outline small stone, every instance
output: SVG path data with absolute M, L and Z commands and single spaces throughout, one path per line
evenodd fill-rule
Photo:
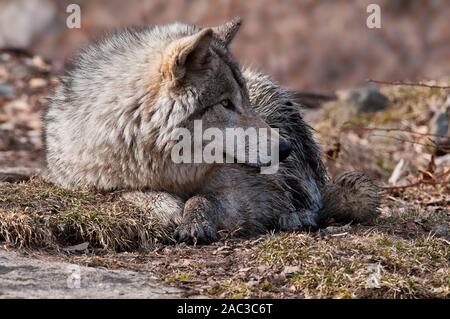
M 182 263 L 181 261 L 181 266 L 186 267 L 190 266 L 192 264 L 192 260 L 187 259 L 183 259 Z
M 215 281 L 211 279 L 207 279 L 209 280 L 207 282 L 210 287 L 210 288 L 214 289 L 219 287 L 220 285 Z
M 397 164 L 394 169 L 388 181 L 390 185 L 397 186 L 402 186 L 407 184 L 406 180 L 405 179 L 408 174 L 410 170 L 410 165 L 408 161 L 404 159 L 401 159 Z
M 345 100 L 354 108 L 357 114 L 365 112 L 377 112 L 381 111 L 385 109 L 389 106 L 390 102 L 388 98 L 380 92 L 376 86 L 369 86 L 350 90 L 346 92 L 345 96 Z
M 259 283 L 259 281 L 254 279 L 252 279 L 246 283 L 247 287 L 251 288 L 256 287 Z
M 73 252 L 79 251 L 83 251 L 87 250 L 89 246 L 89 242 L 83 242 L 83 243 L 76 245 L 71 246 L 62 248 L 64 251 Z
M 0 130 L 9 131 L 13 131 L 15 127 L 13 123 L 10 123 L 7 122 L 0 124 Z
M 438 237 L 446 237 L 450 236 L 450 231 L 447 225 L 438 225 L 433 228 L 433 233 Z
M 286 274 L 284 273 L 280 273 L 282 274 L 278 274 L 274 275 L 272 280 L 273 284 L 278 286 L 279 285 L 284 285 L 286 281 Z
M 448 154 L 443 156 L 435 158 L 435 164 L 439 167 L 450 167 L 450 154 Z
M 368 86 L 366 87 L 337 91 L 338 101 L 334 102 L 334 106 L 330 110 L 330 116 L 334 122 L 334 124 L 340 126 L 344 124 L 362 113 L 370 113 L 384 111 L 390 104 L 390 100 L 378 90 L 378 88 L 374 86 Z
M 13 87 L 6 82 L 0 82 L 0 98 L 13 99 L 17 98 L 14 90 Z
M 32 78 L 31 80 L 30 78 L 29 84 L 28 82 L 30 88 L 35 89 L 42 88 L 47 86 L 47 81 L 45 79 L 39 78 Z
M 56 19 L 57 11 L 57 2 L 41 0 L 15 0 L 13 1 L 0 1 L 0 20 L 2 23 L 2 28 L 0 28 L 0 48 L 5 48 L 28 49 L 31 45 L 39 36 L 48 31 L 48 29 Z
M 297 290 L 296 286 L 294 285 L 291 286 L 287 289 L 291 292 L 296 292 Z
M 28 102 L 24 99 L 16 99 L 4 105 L 4 112 L 8 115 L 10 115 L 15 121 L 17 118 L 18 114 L 25 114 L 29 112 L 31 107 Z
M 298 266 L 285 266 L 283 272 L 286 275 L 291 275 L 299 272 L 300 271 L 300 267 Z
M 44 61 L 42 57 L 35 55 L 32 60 L 34 66 L 39 69 L 43 71 L 48 71 L 50 70 L 50 66 Z
M 349 230 L 350 232 L 351 228 L 350 225 L 346 225 L 342 226 L 329 226 L 322 230 L 320 231 L 326 235 L 331 235 L 346 234 Z
M 264 273 L 266 271 L 267 267 L 263 266 L 258 266 L 257 269 L 260 274 Z
M 0 79 L 6 79 L 8 77 L 8 73 L 5 67 L 0 65 Z M 1 62 L 1 57 L 0 60 Z
M 0 124 L 3 123 L 4 123 L 8 122 L 10 118 L 4 114 L 1 114 L 0 112 Z
M 444 106 L 444 111 L 436 112 L 431 120 L 430 125 L 430 133 L 434 135 L 433 139 L 438 147 L 435 154 L 441 156 L 450 153 L 450 96 L 446 102 Z

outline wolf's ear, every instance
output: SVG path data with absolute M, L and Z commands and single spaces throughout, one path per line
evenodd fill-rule
M 242 19 L 239 17 L 235 17 L 234 19 L 222 25 L 213 28 L 213 31 L 216 36 L 223 41 L 224 41 L 227 46 L 229 45 L 235 36 L 239 29 L 242 23 Z
M 213 35 L 213 29 L 207 28 L 193 35 L 184 37 L 176 40 L 169 44 L 164 53 L 161 68 L 161 73 L 172 81 L 177 82 L 182 79 L 183 79 L 186 73 L 186 69 L 189 67 L 201 66 L 207 61 L 210 53 L 210 46 Z

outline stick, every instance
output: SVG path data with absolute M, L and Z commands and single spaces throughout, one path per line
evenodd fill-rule
M 380 84 L 398 86 L 407 86 L 424 87 L 432 89 L 450 89 L 450 86 L 446 86 L 430 85 L 423 83 L 406 82 L 398 81 L 384 81 L 371 79 L 367 79 L 367 82 L 375 83 Z
M 374 128 L 366 127 L 361 127 L 357 128 L 341 128 L 341 131 L 375 131 L 396 132 L 402 132 L 411 134 L 415 135 L 424 136 L 443 137 L 443 138 L 448 137 L 450 137 L 450 135 L 443 135 L 426 133 L 422 133 L 411 131 L 406 129 L 390 128 L 384 128 L 372 127 Z

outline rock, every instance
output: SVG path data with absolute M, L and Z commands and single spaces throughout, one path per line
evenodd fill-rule
M 22 114 L 26 114 L 30 112 L 31 108 L 30 104 L 28 102 L 25 98 L 21 99 L 18 99 L 10 102 L 4 105 L 4 112 L 8 115 L 9 115 L 13 118 L 14 122 L 17 122 L 17 117 Z
M 8 122 L 10 118 L 4 114 L 0 113 L 0 126 L 3 122 L 4 123 Z
M 290 275 L 292 275 L 296 273 L 300 272 L 300 267 L 298 266 L 285 266 L 283 270 L 283 274 L 287 276 Z
M 333 235 L 342 234 L 346 233 L 351 230 L 351 226 L 349 225 L 346 225 L 342 226 L 329 226 L 324 229 L 323 228 L 320 232 L 326 235 Z
M 46 62 L 44 60 L 41 56 L 37 55 L 35 55 L 32 59 L 33 66 L 38 70 L 42 72 L 47 72 L 51 70 L 51 66 Z
M 443 156 L 435 158 L 435 163 L 439 168 L 439 166 L 446 167 L 450 167 L 450 154 L 448 154 Z
M 50 24 L 56 20 L 56 7 L 54 3 L 44 0 L 2 0 L 0 3 L 0 48 L 28 49 L 35 38 L 47 29 Z
M 6 82 L 0 82 L 0 98 L 2 98 L 11 99 L 11 100 L 16 98 L 16 95 L 13 87 Z
M 89 242 L 85 242 L 80 244 L 67 247 L 61 248 L 65 251 L 72 252 L 86 251 L 87 250 L 89 246 Z
M 267 267 L 265 266 L 258 266 L 257 269 L 260 274 L 263 274 L 267 269 Z
M 275 285 L 284 285 L 286 283 L 287 277 L 285 273 L 283 272 L 279 274 L 275 274 L 272 279 L 272 283 Z
M 377 87 L 372 85 L 368 86 L 344 91 L 338 91 L 338 97 L 343 100 L 354 110 L 356 114 L 367 112 L 376 112 L 381 111 L 387 108 L 390 104 L 389 99 L 379 91 Z
M 41 88 L 46 87 L 48 83 L 47 82 L 45 79 L 39 78 L 32 78 L 31 80 L 30 78 L 29 84 L 28 82 L 30 88 L 33 89 L 37 89 Z
M 430 133 L 434 135 L 433 139 L 435 142 L 437 147 L 436 151 L 436 155 L 441 156 L 450 153 L 450 96 L 445 103 L 442 111 L 436 112 L 431 120 L 430 125 Z
M 348 122 L 362 113 L 372 113 L 385 110 L 390 104 L 390 100 L 378 90 L 378 88 L 374 86 L 365 87 L 347 90 L 341 90 L 337 92 L 338 101 L 334 102 L 334 104 L 330 109 L 329 115 L 335 125 L 340 126 Z
M 403 159 L 401 159 L 397 164 L 395 168 L 388 181 L 390 185 L 397 186 L 403 186 L 407 184 L 407 182 L 405 178 L 408 174 L 410 169 L 408 168 L 410 167 L 409 162 Z
M 259 281 L 259 280 L 252 279 L 246 283 L 246 286 L 250 288 L 253 288 L 258 286 L 260 282 Z
M 448 227 L 448 225 L 438 225 L 434 227 L 433 230 L 432 230 L 435 235 L 435 236 L 439 237 L 446 238 L 450 236 L 450 230 Z
M 81 266 L 69 263 L 26 257 L 19 253 L 0 249 L 0 276 L 1 298 L 130 298 L 180 298 L 183 294 L 182 290 L 159 284 L 149 279 L 149 272 L 144 271 L 112 270 Z
M 208 279 L 207 284 L 208 282 L 209 287 L 213 289 L 219 288 L 220 286 L 217 282 L 211 279 Z

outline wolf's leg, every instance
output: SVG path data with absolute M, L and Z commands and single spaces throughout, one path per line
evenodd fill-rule
M 207 244 L 218 240 L 217 227 L 217 221 L 223 213 L 223 209 L 219 201 L 212 196 L 200 195 L 192 197 L 185 203 L 182 220 L 175 232 L 174 238 L 179 242 L 185 242 L 191 244 Z
M 195 196 L 186 202 L 184 212 L 183 221 L 177 230 L 176 236 L 179 241 L 194 242 L 209 242 L 217 239 L 217 230 L 225 231 L 241 237 L 252 237 L 274 229 L 295 230 L 304 226 L 291 201 L 291 195 L 283 188 L 277 175 L 264 175 L 253 169 L 242 167 L 224 167 L 210 176 L 204 185 L 203 196 Z
M 148 211 L 152 215 L 153 215 L 164 230 L 169 230 L 181 222 L 183 213 L 184 201 L 175 195 L 166 192 L 152 191 L 145 192 L 137 191 L 122 193 L 122 198 L 138 208 Z

